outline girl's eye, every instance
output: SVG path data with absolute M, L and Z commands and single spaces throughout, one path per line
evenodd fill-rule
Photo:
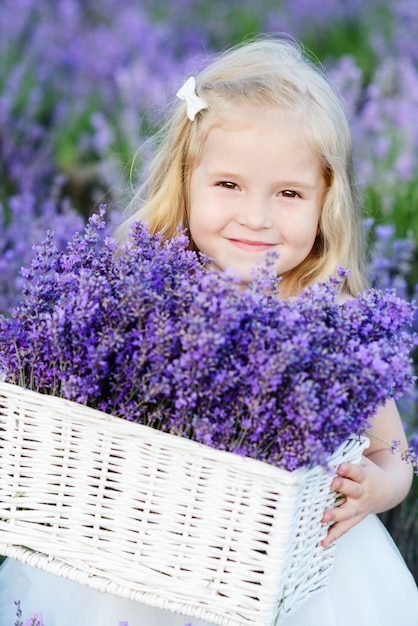
M 291 190 L 284 190 L 280 192 L 279 195 L 286 198 L 299 198 L 301 197 L 300 194 L 295 191 Z
M 231 189 L 233 190 L 238 188 L 238 185 L 230 181 L 220 181 L 218 184 L 218 186 L 223 187 L 227 189 Z

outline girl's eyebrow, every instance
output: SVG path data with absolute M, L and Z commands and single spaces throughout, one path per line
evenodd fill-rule
M 290 188 L 294 187 L 312 190 L 316 188 L 318 186 L 314 183 L 311 183 L 299 180 L 299 181 L 295 180 L 291 181 L 286 180 L 282 181 L 278 181 L 278 185 L 282 187 L 288 187 Z
M 216 177 L 224 178 L 233 177 L 238 177 L 240 174 L 231 170 L 224 169 L 220 169 L 208 167 L 207 170 L 208 175 Z

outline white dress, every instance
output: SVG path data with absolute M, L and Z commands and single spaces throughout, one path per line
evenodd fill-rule
M 376 516 L 369 516 L 338 541 L 335 560 L 330 581 L 326 589 L 313 596 L 283 622 L 282 626 L 418 626 L 418 587 L 390 536 Z M 42 613 L 44 626 L 147 626 L 209 626 L 208 622 L 153 608 L 140 603 L 100 592 L 74 582 L 58 577 L 8 558 L 0 568 L 0 626 L 14 626 L 16 619 L 15 600 L 20 600 L 24 621 L 33 613 Z

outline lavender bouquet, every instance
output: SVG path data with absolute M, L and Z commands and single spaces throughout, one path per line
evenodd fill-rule
M 188 239 L 181 234 L 169 243 L 149 234 L 146 224 L 134 223 L 128 242 L 118 254 L 114 240 L 106 236 L 104 209 L 90 219 L 84 231 L 72 238 L 64 252 L 56 251 L 49 233 L 44 243 L 36 248 L 31 268 L 23 271 L 25 282 L 22 302 L 6 317 L 0 318 L 0 369 L 4 380 L 48 394 L 61 396 L 100 410 L 220 449 L 258 459 L 289 470 L 323 463 L 349 435 L 366 431 L 377 408 L 391 397 L 399 397 L 413 382 L 409 354 L 417 339 L 410 329 L 414 307 L 390 291 L 370 289 L 341 305 L 336 302 L 338 279 L 313 286 L 291 300 L 277 298 L 277 286 L 267 270 L 258 272 L 251 287 L 243 292 L 229 272 L 217 273 L 188 248 Z

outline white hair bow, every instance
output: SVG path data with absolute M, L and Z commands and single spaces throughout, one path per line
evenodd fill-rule
M 203 109 L 209 108 L 205 102 L 202 98 L 197 95 L 196 91 L 195 78 L 192 76 L 184 83 L 181 89 L 177 92 L 176 96 L 180 99 L 186 102 L 187 114 L 188 118 L 192 121 L 194 121 L 196 114 Z

